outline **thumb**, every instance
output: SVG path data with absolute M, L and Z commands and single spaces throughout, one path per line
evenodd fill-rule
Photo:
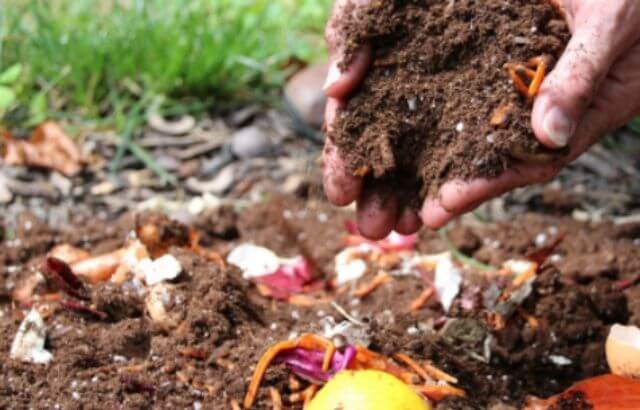
M 535 102 L 532 114 L 532 126 L 540 142 L 551 148 L 561 148 L 568 145 L 600 85 L 610 69 L 614 61 L 621 52 L 625 29 L 621 29 L 618 25 L 620 22 L 615 13 L 617 7 L 604 4 L 610 2 L 595 2 L 577 11 L 574 22 L 575 31 L 564 53 L 553 70 L 546 79 Z

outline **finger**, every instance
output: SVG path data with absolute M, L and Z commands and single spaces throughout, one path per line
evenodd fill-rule
M 337 148 L 329 138 L 326 138 L 325 147 L 323 153 L 323 183 L 326 195 L 330 202 L 338 206 L 345 206 L 357 199 L 360 195 L 362 190 L 362 179 L 354 176 L 350 173 L 339 154 Z
M 410 208 L 405 207 L 400 214 L 396 223 L 395 230 L 399 233 L 405 235 L 410 235 L 415 233 L 419 230 L 422 225 L 422 221 L 421 221 L 417 211 Z
M 347 97 L 357 86 L 361 81 L 365 74 L 371 62 L 371 47 L 366 46 L 356 53 L 346 70 L 341 70 L 339 66 L 343 59 L 344 55 L 344 43 L 343 26 L 348 18 L 352 18 L 348 14 L 355 12 L 359 6 L 367 4 L 370 0 L 336 0 L 333 10 L 325 31 L 326 40 L 328 48 L 330 66 L 327 78 L 324 87 L 325 92 L 328 96 L 343 99 Z
M 392 230 L 395 226 L 397 217 L 398 207 L 397 198 L 390 194 L 382 193 L 375 184 L 365 188 L 358 202 L 357 215 L 358 229 L 363 236 L 373 240 L 377 240 L 385 238 Z
M 326 81 L 323 89 L 328 96 L 336 98 L 345 98 L 355 90 L 364 77 L 371 63 L 371 46 L 363 46 L 356 54 L 348 67 L 343 71 L 339 68 L 340 60 L 332 59 L 330 65 Z
M 592 100 L 615 60 L 629 44 L 637 34 L 625 28 L 620 28 L 620 21 L 625 19 L 623 5 L 606 2 L 591 2 L 579 7 L 574 20 L 575 30 L 567 48 L 554 69 L 545 80 L 535 103 L 532 116 L 532 126 L 540 142 L 551 148 L 560 148 L 568 145 Z
M 456 217 L 456 214 L 447 211 L 441 204 L 439 199 L 435 198 L 426 199 L 420 212 L 420 216 L 424 226 L 430 229 L 435 230 L 440 228 L 447 224 L 451 220 Z

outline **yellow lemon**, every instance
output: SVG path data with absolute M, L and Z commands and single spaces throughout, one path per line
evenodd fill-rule
M 431 406 L 406 384 L 390 374 L 378 371 L 368 370 L 360 371 L 344 371 L 339 373 L 322 388 L 308 406 L 306 410 L 430 410 Z

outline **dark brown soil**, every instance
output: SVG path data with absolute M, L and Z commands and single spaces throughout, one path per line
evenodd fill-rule
M 402 187 L 413 201 L 434 194 L 442 183 L 451 179 L 498 176 L 516 160 L 546 161 L 555 156 L 536 142 L 530 123 L 531 104 L 516 91 L 503 67 L 506 63 L 525 62 L 534 57 L 548 54 L 554 62 L 565 48 L 569 34 L 567 26 L 546 1 L 513 0 L 494 2 L 471 0 L 426 0 L 373 1 L 366 8 L 354 10 L 338 28 L 347 37 L 346 63 L 361 45 L 372 44 L 374 55 L 372 67 L 363 82 L 340 112 L 329 137 L 336 143 L 353 172 L 369 171 L 372 178 L 383 178 L 395 187 Z M 505 128 L 491 126 L 490 119 L 495 109 L 506 104 L 514 106 Z
M 16 409 L 35 408 L 86 409 L 111 408 L 229 408 L 231 399 L 241 402 L 253 367 L 268 345 L 305 332 L 322 332 L 324 320 L 342 321 L 342 316 L 329 304 L 306 308 L 265 299 L 233 268 L 223 269 L 193 252 L 175 246 L 169 250 L 183 265 L 184 273 L 170 283 L 172 290 L 166 309 L 179 324 L 174 329 L 160 328 L 149 321 L 144 308 L 145 290 L 135 283 L 89 285 L 92 303 L 105 317 L 81 314 L 51 302 L 51 315 L 46 318 L 48 350 L 55 356 L 49 367 L 10 360 L 8 351 L 27 308 L 12 303 L 10 292 L 39 266 L 45 252 L 56 243 L 73 243 L 96 253 L 119 248 L 138 221 L 156 221 L 160 232 L 182 233 L 187 227 L 148 215 L 143 218 L 125 217 L 114 223 L 83 220 L 63 231 L 51 229 L 29 216 L 6 226 L 7 238 L 0 245 L 0 309 L 0 408 Z M 496 282 L 474 271 L 466 270 L 462 291 L 447 315 L 434 298 L 416 315 L 407 312 L 408 303 L 424 289 L 424 280 L 414 276 L 397 277 L 361 300 L 344 291 L 335 297 L 338 304 L 368 326 L 372 349 L 388 355 L 402 351 L 419 360 L 427 359 L 458 377 L 469 398 L 445 400 L 438 409 L 482 409 L 492 406 L 518 406 L 528 394 L 546 397 L 563 390 L 578 380 L 607 371 L 602 344 L 611 323 L 640 323 L 639 286 L 632 286 L 623 292 L 614 287 L 618 280 L 633 278 L 640 269 L 638 231 L 604 224 L 590 226 L 569 219 L 531 214 L 506 224 L 457 226 L 448 234 L 455 245 L 477 259 L 498 266 L 505 260 L 528 253 L 549 243 L 560 231 L 566 235 L 534 283 L 533 290 L 500 331 L 491 331 L 485 319 L 484 292 Z M 196 224 L 221 253 L 244 241 L 264 245 L 283 255 L 309 254 L 322 272 L 331 273 L 333 256 L 340 250 L 345 221 L 353 215 L 335 210 L 323 203 L 280 198 L 236 212 L 230 209 L 217 213 L 220 224 L 208 224 L 211 214 Z M 288 398 L 290 372 L 276 365 L 268 371 L 264 386 L 275 386 Z M 447 245 L 435 233 L 423 232 L 418 247 L 422 253 L 445 251 Z M 266 388 L 261 390 L 255 409 L 272 409 Z M 587 255 L 594 260 L 588 275 L 580 261 Z M 533 329 L 526 317 L 535 317 L 540 325 Z M 301 409 L 285 400 L 285 409 Z M 371 279 L 365 276 L 353 288 Z M 221 239 L 233 230 L 232 239 Z M 552 358 L 563 357 L 561 365 Z M 581 404 L 579 396 L 571 404 Z

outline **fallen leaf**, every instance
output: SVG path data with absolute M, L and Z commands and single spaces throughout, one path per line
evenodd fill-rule
M 82 170 L 83 164 L 82 156 L 77 146 L 65 133 L 59 125 L 53 122 L 45 122 L 36 129 L 28 141 L 18 140 L 5 133 L 3 137 L 5 145 L 4 160 L 5 164 L 10 165 L 39 167 L 58 171 L 67 176 L 74 176 Z

